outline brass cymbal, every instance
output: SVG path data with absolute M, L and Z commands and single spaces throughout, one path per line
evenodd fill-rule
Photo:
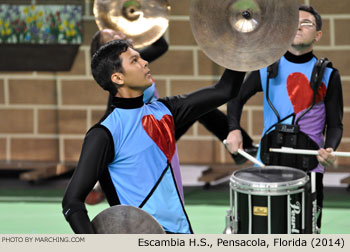
M 128 39 L 132 39 L 134 47 L 137 48 L 143 47 L 151 44 L 160 38 L 165 32 L 169 24 L 170 6 L 167 0 L 95 0 L 94 3 L 93 11 L 97 25 L 100 30 L 107 28 L 114 30 L 123 32 Z
M 297 0 L 208 0 L 191 0 L 190 11 L 190 21 L 193 34 L 199 46 L 208 57 L 217 64 L 227 68 L 239 71 L 250 71 L 259 69 L 267 66 L 278 60 L 288 49 L 291 45 L 298 28 L 299 13 Z
M 163 227 L 159 224 L 155 218 L 142 209 L 131 206 L 123 205 L 116 205 L 106 209 L 101 212 L 92 220 L 92 224 L 94 229 L 96 233 L 101 234 L 165 234 Z

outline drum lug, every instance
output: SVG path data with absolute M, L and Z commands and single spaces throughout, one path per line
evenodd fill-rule
M 227 215 L 225 217 L 225 228 L 223 232 L 223 234 L 236 234 L 237 232 L 237 226 L 238 228 L 237 222 L 233 216 L 232 215 L 232 210 L 230 209 L 231 210 L 227 210 Z

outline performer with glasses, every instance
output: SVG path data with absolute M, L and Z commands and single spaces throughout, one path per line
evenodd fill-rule
M 322 19 L 318 12 L 311 6 L 301 5 L 299 9 L 299 24 L 297 32 L 291 47 L 279 61 L 271 66 L 252 72 L 246 79 L 237 97 L 228 103 L 229 128 L 230 132 L 226 140 L 227 146 L 232 153 L 236 153 L 238 149 L 242 147 L 242 138 L 240 128 L 240 120 L 243 106 L 249 98 L 258 92 L 264 92 L 264 127 L 257 157 L 267 165 L 281 165 L 300 168 L 308 172 L 316 172 L 316 183 L 317 203 L 320 214 L 316 224 L 321 228 L 321 211 L 323 204 L 323 175 L 326 167 L 334 164 L 336 158 L 330 153 L 338 147 L 342 137 L 343 127 L 342 123 L 343 113 L 343 102 L 341 82 L 339 72 L 325 61 L 318 61 L 313 52 L 313 45 L 322 38 Z M 317 157 L 299 157 L 289 154 L 270 153 L 269 148 L 282 145 L 302 149 L 316 149 L 320 151 Z M 322 81 L 312 81 L 317 79 L 313 72 L 321 74 Z

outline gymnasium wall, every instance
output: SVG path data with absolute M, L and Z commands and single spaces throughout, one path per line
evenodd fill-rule
M 92 35 L 98 30 L 92 12 L 93 0 L 72 0 L 68 1 L 52 0 L 13 0 L 9 1 L 0 1 L 0 3 L 23 4 L 80 4 L 84 6 L 84 39 L 70 71 L 64 72 L 0 72 L 0 160 L 9 162 L 14 161 L 52 162 L 63 163 L 78 160 L 84 136 L 87 131 L 101 116 L 106 108 L 107 94 L 94 81 L 91 75 L 90 64 L 89 46 Z M 189 92 L 213 83 L 219 78 L 224 69 L 210 61 L 196 44 L 191 31 L 189 20 L 189 0 L 169 0 L 171 7 L 170 24 L 165 36 L 170 45 L 168 53 L 150 65 L 160 96 L 176 95 Z M 350 98 L 350 34 L 348 30 L 350 23 L 350 2 L 346 0 L 307 0 L 298 2 L 313 5 L 322 14 L 324 22 L 323 38 L 314 49 L 318 57 L 327 56 L 339 70 L 342 77 L 344 97 L 344 134 L 339 150 L 344 151 L 350 151 Z M 227 153 L 222 144 L 216 140 L 201 124 L 197 123 L 177 142 L 181 164 L 217 164 L 232 163 L 232 159 Z M 242 125 L 258 144 L 262 130 L 263 122 L 262 93 L 252 98 L 244 108 Z M 338 165 L 350 165 L 350 159 L 338 158 Z M 221 110 L 226 111 L 226 106 L 221 106 Z

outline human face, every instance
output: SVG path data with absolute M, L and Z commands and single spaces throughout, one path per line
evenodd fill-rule
M 149 87 L 153 82 L 152 76 L 151 76 L 149 67 L 148 66 L 148 62 L 142 59 L 137 51 L 129 47 L 126 52 L 123 52 L 120 56 L 122 61 L 122 65 L 124 72 L 122 73 L 114 73 L 111 80 L 125 88 L 133 90 L 137 90 L 142 91 Z
M 311 13 L 304 11 L 299 11 L 299 20 L 298 29 L 295 37 L 292 44 L 292 47 L 297 50 L 301 50 L 306 51 L 310 50 L 311 52 L 313 45 L 313 43 L 318 41 L 321 39 L 322 33 L 321 31 L 316 31 L 316 22 L 315 18 Z

